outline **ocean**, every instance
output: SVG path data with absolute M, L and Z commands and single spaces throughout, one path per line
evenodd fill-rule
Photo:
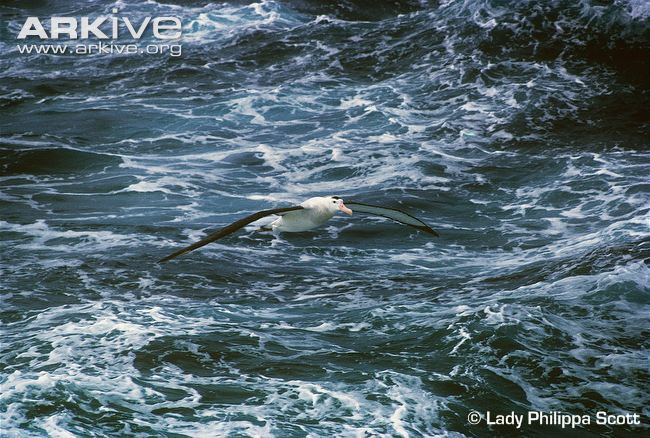
M 366 0 L 291 1 L 116 0 L 3 1 L 0 14 L 0 437 L 216 437 L 229 436 L 322 437 L 638 436 L 650 430 L 650 110 L 650 4 L 642 0 L 558 0 L 550 1 L 456 0 L 375 2 Z M 139 24 L 148 17 L 178 17 L 183 35 L 158 53 L 27 53 L 20 44 L 73 43 L 77 41 L 17 37 L 27 17 L 39 17 L 47 33 L 52 17 L 126 17 Z M 297 205 L 309 197 L 329 195 L 403 210 L 423 220 L 441 235 L 437 238 L 381 217 L 339 214 L 319 229 L 301 233 L 263 234 L 250 227 L 162 265 L 155 261 L 242 217 L 260 210 Z M 159 44 L 149 28 L 140 40 L 121 34 L 114 43 Z M 524 416 L 522 425 L 497 423 L 508 417 Z

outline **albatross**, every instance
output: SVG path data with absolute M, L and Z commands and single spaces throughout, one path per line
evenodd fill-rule
M 257 229 L 261 231 L 286 232 L 301 232 L 310 230 L 320 226 L 329 220 L 339 211 L 350 215 L 354 212 L 364 213 L 384 217 L 414 228 L 437 237 L 438 233 L 421 220 L 401 210 L 351 201 L 346 205 L 339 196 L 326 196 L 324 197 L 313 197 L 296 206 L 278 208 L 259 211 L 236 221 L 207 236 L 203 239 L 179 250 L 161 259 L 158 263 L 165 262 L 194 250 L 233 233 L 251 223 L 268 216 L 275 215 L 279 217 L 269 224 Z

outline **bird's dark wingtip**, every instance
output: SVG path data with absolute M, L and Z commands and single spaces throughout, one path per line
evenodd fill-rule
M 435 237 L 440 237 L 439 233 L 427 226 L 428 227 L 421 227 L 421 230 Z
M 188 252 L 187 248 L 183 248 L 185 249 L 180 250 L 165 257 L 161 259 L 156 262 L 157 264 L 161 264 L 175 258 Z
M 166 262 L 171 259 L 169 258 L 171 257 L 165 257 L 155 262 L 158 264 L 161 264 Z

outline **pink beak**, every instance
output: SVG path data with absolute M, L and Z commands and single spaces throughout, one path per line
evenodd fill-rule
M 339 210 L 349 215 L 352 215 L 353 211 L 345 206 L 342 202 L 340 203 L 339 204 Z

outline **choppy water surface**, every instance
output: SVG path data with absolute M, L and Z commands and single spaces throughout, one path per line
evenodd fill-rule
M 648 430 L 649 240 L 648 228 L 650 7 L 644 1 L 448 1 L 378 5 L 373 2 L 126 2 L 10 2 L 0 8 L 3 18 L 0 48 L 0 319 L 0 432 L 9 436 L 145 436 L 304 435 L 481 436 L 515 433 L 515 429 L 469 425 L 469 411 L 505 413 L 535 410 L 595 415 L 596 411 L 643 413 L 644 425 L 581 429 L 586 434 Z M 174 15 L 184 20 L 183 56 L 46 56 L 16 54 L 15 37 L 26 16 L 107 14 L 114 6 L 134 20 L 149 15 Z M 381 219 L 337 218 L 317 232 L 273 237 L 248 230 L 159 267 L 154 261 L 209 231 L 259 209 L 283 206 L 324 194 L 401 207 L 431 224 L 442 236 L 437 240 Z M 523 431 L 528 435 L 576 436 L 576 431 L 537 427 Z

